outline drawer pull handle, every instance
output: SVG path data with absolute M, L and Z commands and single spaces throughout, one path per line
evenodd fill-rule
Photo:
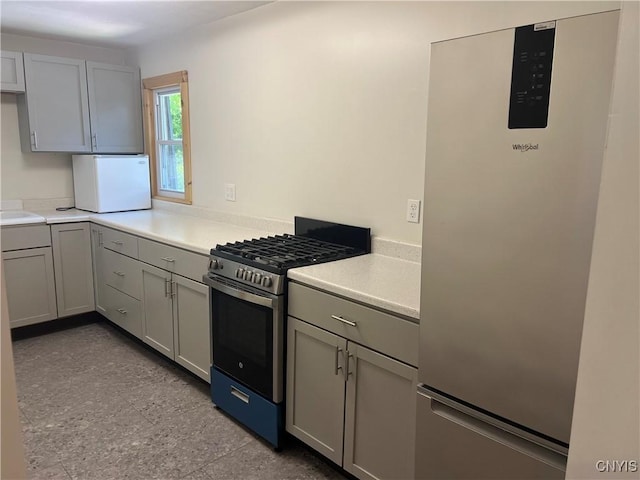
M 120 277 L 124 277 L 125 275 L 125 273 L 118 271 L 117 271 L 112 272 L 116 275 Z
M 249 395 L 239 390 L 233 386 L 230 387 L 230 392 L 231 394 L 245 403 L 249 404 L 249 399 L 250 401 Z
M 120 308 L 116 310 L 121 314 L 124 315 L 128 314 L 127 313 L 127 311 L 125 310 L 126 309 Z
M 123 245 L 123 242 L 121 241 L 112 241 L 112 243 L 116 245 L 121 246 Z
M 171 262 L 171 263 L 175 262 L 175 259 L 170 257 L 162 257 L 161 259 L 167 262 Z
M 348 320 L 340 316 L 335 315 L 331 315 L 331 318 L 335 320 L 337 320 L 341 322 L 351 326 L 356 327 L 356 322 Z

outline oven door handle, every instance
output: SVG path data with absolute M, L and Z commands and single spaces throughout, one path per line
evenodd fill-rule
M 214 289 L 239 299 L 247 301 L 251 303 L 261 305 L 266 307 L 273 308 L 276 300 L 271 298 L 258 295 L 223 284 L 208 276 L 204 276 L 203 281 L 209 286 Z

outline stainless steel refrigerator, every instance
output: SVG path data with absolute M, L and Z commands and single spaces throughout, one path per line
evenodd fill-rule
M 416 462 L 416 478 L 448 479 L 523 478 L 563 478 L 569 442 L 583 320 L 618 29 L 618 10 L 604 13 L 556 20 L 436 43 L 431 48 L 425 181 Z

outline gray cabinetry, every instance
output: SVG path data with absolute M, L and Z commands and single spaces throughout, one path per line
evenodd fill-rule
M 102 64 L 76 59 L 24 53 L 24 64 L 26 94 L 18 96 L 18 108 L 22 151 L 42 152 L 99 153 L 138 153 L 143 151 L 139 71 L 135 68 Z
M 139 239 L 140 258 L 143 262 L 142 273 L 144 313 L 143 330 L 143 340 L 150 345 L 203 379 L 210 381 L 211 345 L 209 314 L 209 287 L 194 279 L 200 278 L 207 269 L 208 257 L 145 239 Z
M 92 225 L 92 243 L 94 267 L 94 277 L 96 297 L 96 310 L 114 323 L 142 340 L 142 326 L 143 310 L 141 298 L 142 282 L 141 263 L 136 259 L 138 251 L 137 237 L 116 230 L 101 226 Z
M 0 89 L 2 92 L 19 93 L 24 93 L 25 89 L 23 57 L 22 52 L 2 51 L 0 52 L 1 61 L 0 72 L 1 76 Z
M 89 116 L 85 60 L 24 53 L 24 59 L 26 94 L 18 96 L 18 109 L 22 147 L 23 151 L 78 152 L 91 152 Z
M 174 358 L 173 304 L 172 297 L 171 273 L 150 265 L 142 264 L 142 273 L 144 313 L 143 341 L 170 358 Z
M 51 248 L 51 240 L 49 227 L 45 225 L 33 225 L 29 226 L 4 227 L 1 229 L 2 239 L 2 257 L 7 297 L 10 324 L 11 328 L 38 323 L 57 318 L 56 298 L 53 259 Z
M 91 253 L 90 228 L 88 223 L 79 223 L 59 224 L 51 226 L 52 246 L 56 289 L 58 318 L 93 311 L 95 305 L 94 298 L 93 273 Z
M 102 228 L 96 225 L 92 224 L 91 229 L 91 245 L 93 264 L 93 278 L 95 305 L 96 311 L 106 316 L 106 311 L 104 303 L 105 294 L 104 292 L 106 285 L 104 279 L 105 260 L 104 259 L 104 249 L 102 243 Z
M 96 295 L 96 310 L 155 349 L 205 380 L 210 382 L 211 342 L 209 315 L 209 287 L 197 281 L 207 270 L 209 257 L 102 226 L 92 225 L 92 244 L 94 264 L 94 279 Z
M 342 465 L 343 448 L 345 381 L 342 371 L 347 341 L 338 336 L 291 317 L 289 317 L 287 339 L 287 395 L 286 428 L 291 433 L 337 464 Z
M 138 153 L 143 151 L 141 97 L 139 69 L 130 67 L 91 62 L 87 61 L 86 65 L 88 89 L 92 151 L 100 153 Z
M 407 362 L 417 359 L 417 324 L 292 282 L 289 287 L 289 299 L 287 379 L 287 402 L 286 427 L 288 431 L 357 477 L 365 479 L 414 478 L 415 430 L 415 411 L 417 376 L 415 365 Z M 386 327 L 397 332 L 386 340 L 377 330 L 376 322 L 386 318 Z M 403 353 L 397 349 L 398 337 L 406 345 Z M 389 356 L 390 351 L 396 358 Z

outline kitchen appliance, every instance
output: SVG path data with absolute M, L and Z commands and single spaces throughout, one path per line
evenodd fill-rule
M 145 155 L 72 155 L 75 202 L 75 208 L 100 213 L 147 209 L 151 208 L 149 157 Z
M 350 226 L 295 216 L 295 235 L 281 235 L 215 246 L 211 251 L 209 270 L 202 280 L 210 286 L 213 364 L 211 368 L 211 393 L 214 404 L 279 448 L 283 431 L 286 300 L 286 271 L 291 268 L 342 259 L 370 252 L 370 229 Z
M 601 167 L 605 143 L 619 12 L 613 11 L 526 26 L 432 44 L 425 181 L 416 462 L 416 478 L 448 479 L 473 478 L 563 478 L 566 466 Z

